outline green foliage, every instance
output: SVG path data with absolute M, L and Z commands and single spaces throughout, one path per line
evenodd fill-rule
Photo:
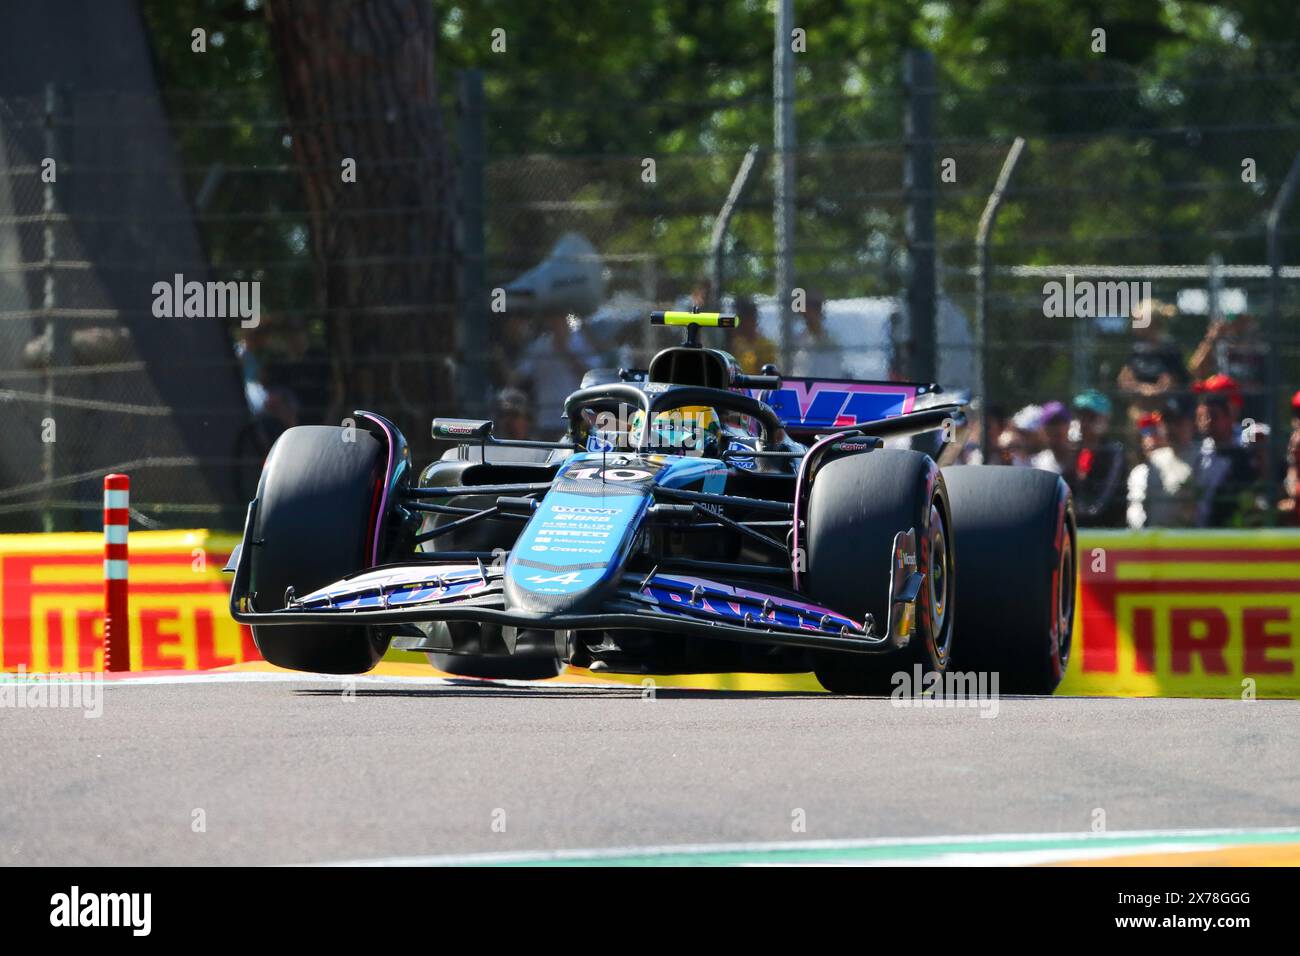
M 1114 0 L 797 0 L 796 24 L 807 32 L 807 52 L 796 56 L 799 202 L 797 273 L 830 295 L 895 294 L 904 276 L 901 52 L 914 45 L 934 50 L 938 71 L 936 155 L 957 159 L 958 182 L 937 185 L 941 260 L 948 294 L 966 295 L 975 226 L 1011 137 L 1025 135 L 1030 147 L 1000 220 L 994 256 L 999 263 L 1122 262 L 1202 262 L 1215 251 L 1229 261 L 1262 262 L 1261 215 L 1300 143 L 1300 82 L 1293 47 L 1276 44 L 1300 36 L 1300 7 L 1271 0 L 1228 0 L 1222 3 Z M 490 280 L 507 279 L 538 260 L 563 230 L 585 231 L 607 257 L 653 254 L 660 297 L 682 294 L 702 271 L 712 218 L 749 143 L 771 144 L 773 21 L 768 0 L 588 0 L 580 4 L 488 0 L 438 1 L 439 76 L 453 136 L 455 71 L 480 68 L 486 79 Z M 216 192 L 204 231 L 215 264 L 308 263 L 300 190 L 293 175 L 265 22 L 255 0 L 141 0 L 194 192 L 215 160 L 237 169 Z M 728 246 L 733 289 L 752 293 L 772 290 L 770 162 L 735 218 Z M 309 295 L 305 268 L 277 272 L 290 301 Z M 640 288 L 643 273 L 636 264 L 613 260 L 614 287 Z M 209 29 L 209 53 L 190 53 L 190 31 L 197 25 Z M 639 163 L 644 156 L 657 159 L 657 183 L 643 183 Z M 1258 161 L 1259 183 L 1241 183 L 1242 157 Z M 221 221 L 219 215 L 261 213 L 251 221 Z M 1105 53 L 1092 49 L 1097 28 L 1105 30 Z M 492 50 L 494 30 L 504 30 L 505 51 Z
M 189 195 L 208 197 L 197 211 L 203 240 L 214 272 L 223 278 L 254 279 L 263 282 L 263 300 L 274 310 L 305 310 L 312 304 L 314 265 L 309 255 L 306 204 L 287 132 L 277 72 L 264 15 L 256 2 L 221 0 L 140 0 L 140 9 L 150 36 L 164 99 L 173 127 Z M 201 27 L 206 33 L 206 52 L 194 52 L 192 31 Z

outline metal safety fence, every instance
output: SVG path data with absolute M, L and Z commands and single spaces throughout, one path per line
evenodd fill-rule
M 967 458 L 1056 463 L 1068 472 L 1097 441 L 1091 408 L 1108 410 L 1107 446 L 1126 482 L 1103 523 L 1127 523 L 1131 474 L 1171 442 L 1194 471 L 1207 433 L 1195 422 L 1207 379 L 1226 374 L 1237 384 L 1230 438 L 1252 469 L 1251 502 L 1216 522 L 1274 523 L 1286 492 L 1291 393 L 1300 388 L 1295 211 L 1280 199 L 1300 146 L 1300 116 L 1287 103 L 1297 75 L 1223 65 L 1171 81 L 1117 65 L 1082 83 L 1044 71 L 1033 84 L 969 90 L 955 64 L 936 63 L 924 83 L 895 62 L 855 89 L 827 81 L 812 62 L 797 73 L 794 243 L 788 264 L 799 302 L 778 299 L 770 91 L 688 103 L 564 102 L 494 101 L 490 74 L 459 75 L 439 108 L 450 168 L 419 150 L 352 157 L 360 190 L 340 193 L 328 222 L 313 217 L 313 188 L 347 175 L 339 156 L 308 157 L 276 97 L 240 90 L 207 97 L 125 97 L 63 89 L 0 101 L 0 521 L 5 531 L 94 526 L 101 475 L 131 470 L 137 520 L 148 526 L 236 525 L 270 441 L 290 424 L 337 421 L 363 402 L 381 402 L 425 458 L 438 450 L 427 433 L 433 414 L 482 414 L 517 432 L 554 432 L 560 398 L 592 367 L 642 366 L 671 336 L 646 324 L 647 312 L 670 305 L 726 306 L 752 319 L 722 344 L 744 360 L 807 375 L 912 378 L 920 371 L 975 395 L 980 429 Z M 1017 136 L 1024 141 L 981 246 L 979 229 Z M 550 118 L 564 139 L 519 142 L 518 127 Z M 645 135 L 610 152 L 600 134 L 613 121 Z M 315 121 L 342 132 L 375 119 L 337 114 Z M 203 314 L 185 316 L 188 282 L 203 285 Z M 1048 101 L 1070 123 L 1029 123 Z M 1151 298 L 1154 331 L 1132 313 Z M 453 246 L 425 240 L 452 222 Z M 211 285 L 227 312 L 209 314 Z M 1196 523 L 1192 506 L 1168 519 Z

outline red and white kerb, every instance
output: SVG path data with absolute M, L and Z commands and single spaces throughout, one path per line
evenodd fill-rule
M 110 474 L 104 478 L 104 508 L 103 515 L 105 548 L 104 571 L 105 592 L 104 665 L 107 671 L 124 671 L 130 669 L 128 592 L 129 476 L 122 474 Z

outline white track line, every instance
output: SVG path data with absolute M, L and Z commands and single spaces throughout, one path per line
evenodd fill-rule
M 588 862 L 593 864 L 629 858 L 684 857 L 732 853 L 751 854 L 810 851 L 905 849 L 932 845 L 974 847 L 1009 842 L 1045 842 L 1073 844 L 1067 847 L 965 852 L 958 850 L 921 859 L 868 861 L 879 865 L 1013 865 L 1110 856 L 1223 849 L 1260 836 L 1292 836 L 1300 843 L 1300 827 L 1278 827 L 1086 832 L 1070 832 L 969 835 L 704 844 L 678 844 L 575 849 L 384 857 L 310 864 L 328 866 L 451 866 Z M 1222 837 L 1223 841 L 1187 843 L 1180 841 L 1207 837 Z M 841 865 L 864 865 L 865 861 L 847 860 Z
M 56 673 L 25 673 L 21 675 L 0 672 L 0 684 L 7 683 L 25 686 L 35 683 L 55 684 L 99 683 L 106 687 L 239 683 L 324 683 L 338 685 L 394 684 L 464 686 L 507 686 L 533 688 L 593 689 L 641 693 L 641 686 L 617 683 L 543 682 L 506 679 L 487 679 L 413 675 L 333 675 L 299 672 L 196 672 L 189 674 L 163 674 L 155 676 L 104 677 L 99 674 Z

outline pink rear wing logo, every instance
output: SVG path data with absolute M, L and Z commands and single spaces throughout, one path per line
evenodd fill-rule
M 878 382 L 858 382 L 842 380 L 785 379 L 779 389 L 770 390 L 750 389 L 744 393 L 768 403 L 787 427 L 794 429 L 813 429 L 849 426 L 895 417 L 912 411 L 922 386 L 912 383 Z

